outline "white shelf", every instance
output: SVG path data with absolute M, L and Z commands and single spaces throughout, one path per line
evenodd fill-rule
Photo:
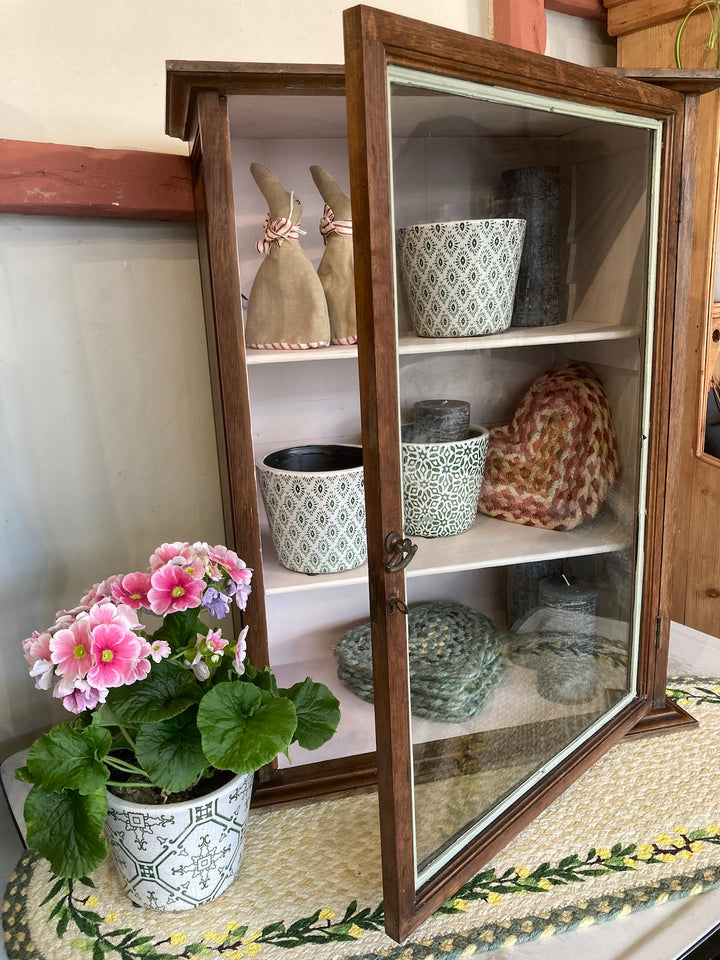
M 401 337 L 399 341 L 399 355 L 477 351 L 502 348 L 629 339 L 640 336 L 640 329 L 633 326 L 571 321 L 566 323 L 546 327 L 528 328 L 512 328 L 500 333 L 477 337 L 459 338 L 423 338 L 410 333 Z M 330 347 L 304 350 L 247 350 L 247 361 L 248 365 L 321 361 L 357 358 L 357 346 L 334 345 Z
M 464 534 L 452 537 L 432 539 L 411 536 L 419 550 L 405 573 L 410 578 L 478 569 L 547 559 L 590 555 L 623 549 L 629 545 L 629 532 L 607 507 L 594 520 L 570 531 L 562 532 L 529 527 L 500 520 L 479 514 L 472 529 Z M 262 532 L 263 566 L 266 595 L 271 595 L 324 588 L 330 586 L 342 587 L 367 581 L 367 564 L 336 574 L 307 575 L 287 570 L 278 563 L 268 529 Z

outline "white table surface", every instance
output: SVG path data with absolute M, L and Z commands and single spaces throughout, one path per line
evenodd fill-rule
M 635 914 L 549 938 L 495 950 L 488 954 L 488 960 L 558 960 L 565 957 L 581 957 L 586 960 L 675 960 L 720 921 L 720 888 L 696 896 L 650 908 Z M 672 624 L 670 640 L 669 675 L 697 675 L 720 676 L 720 639 L 711 637 L 677 624 Z M 6 883 L 20 856 L 23 848 L 7 803 L 0 796 L 0 887 L 4 891 Z M 7 761 L 2 765 L 3 780 L 11 800 L 22 795 L 23 786 L 11 779 L 14 763 Z M 8 960 L 4 945 L 0 941 L 0 960 Z

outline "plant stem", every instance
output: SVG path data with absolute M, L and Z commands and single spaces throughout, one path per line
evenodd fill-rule
M 134 752 L 136 751 L 136 747 L 135 743 L 124 726 L 119 725 L 119 729 L 122 734 L 129 744 Z
M 138 766 L 109 755 L 105 757 L 105 761 L 108 765 L 113 766 L 117 769 L 131 773 L 135 773 L 142 776 L 146 776 L 145 772 Z
M 136 787 L 148 789 L 154 786 L 149 782 L 116 781 L 112 780 L 106 781 L 105 786 L 112 786 L 122 788 Z

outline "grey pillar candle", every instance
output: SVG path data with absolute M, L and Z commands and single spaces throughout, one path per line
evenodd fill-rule
M 579 580 L 570 580 L 562 576 L 542 578 L 538 585 L 538 603 L 541 608 L 550 608 L 558 611 L 553 628 L 560 632 L 587 638 L 595 637 L 596 629 L 596 622 L 598 591 L 592 584 Z
M 470 405 L 467 401 L 448 399 L 430 399 L 416 402 L 414 406 L 414 443 L 431 443 L 454 442 L 469 438 L 470 412 Z
M 512 322 L 512 326 L 533 327 L 557 324 L 560 320 L 559 308 L 560 275 L 559 252 L 559 169 L 554 167 L 529 167 L 502 172 L 502 188 L 508 216 L 521 218 L 527 221 L 523 249 L 516 288 Z
M 562 559 L 556 559 L 512 565 L 508 567 L 507 596 L 507 625 L 510 630 L 516 629 L 524 618 L 535 611 L 538 605 L 538 584 L 541 579 L 561 575 L 563 563 Z

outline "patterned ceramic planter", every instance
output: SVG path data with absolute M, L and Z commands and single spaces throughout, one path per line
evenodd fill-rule
M 293 571 L 310 574 L 332 573 L 354 568 L 367 560 L 364 489 L 361 447 L 348 445 L 315 445 L 290 448 L 272 453 L 257 464 L 260 488 L 268 517 L 274 547 L 281 565 Z
M 475 425 L 470 427 L 470 435 L 466 440 L 436 443 L 412 443 L 413 426 L 404 426 L 402 448 L 404 529 L 407 534 L 428 537 L 445 537 L 462 533 L 473 527 L 477 514 L 477 501 L 482 481 L 489 434 L 485 427 Z
M 149 805 L 127 802 L 108 792 L 108 812 L 105 829 L 108 844 L 126 894 L 137 906 L 166 911 L 176 911 L 194 908 L 217 898 L 232 883 L 240 867 L 253 782 L 253 773 L 235 777 L 215 792 L 194 800 L 163 805 Z
M 503 331 L 510 326 L 526 222 L 520 219 L 486 219 L 421 224 L 400 228 L 399 235 L 401 264 L 413 323 L 418 336 L 443 338 L 479 336 Z

